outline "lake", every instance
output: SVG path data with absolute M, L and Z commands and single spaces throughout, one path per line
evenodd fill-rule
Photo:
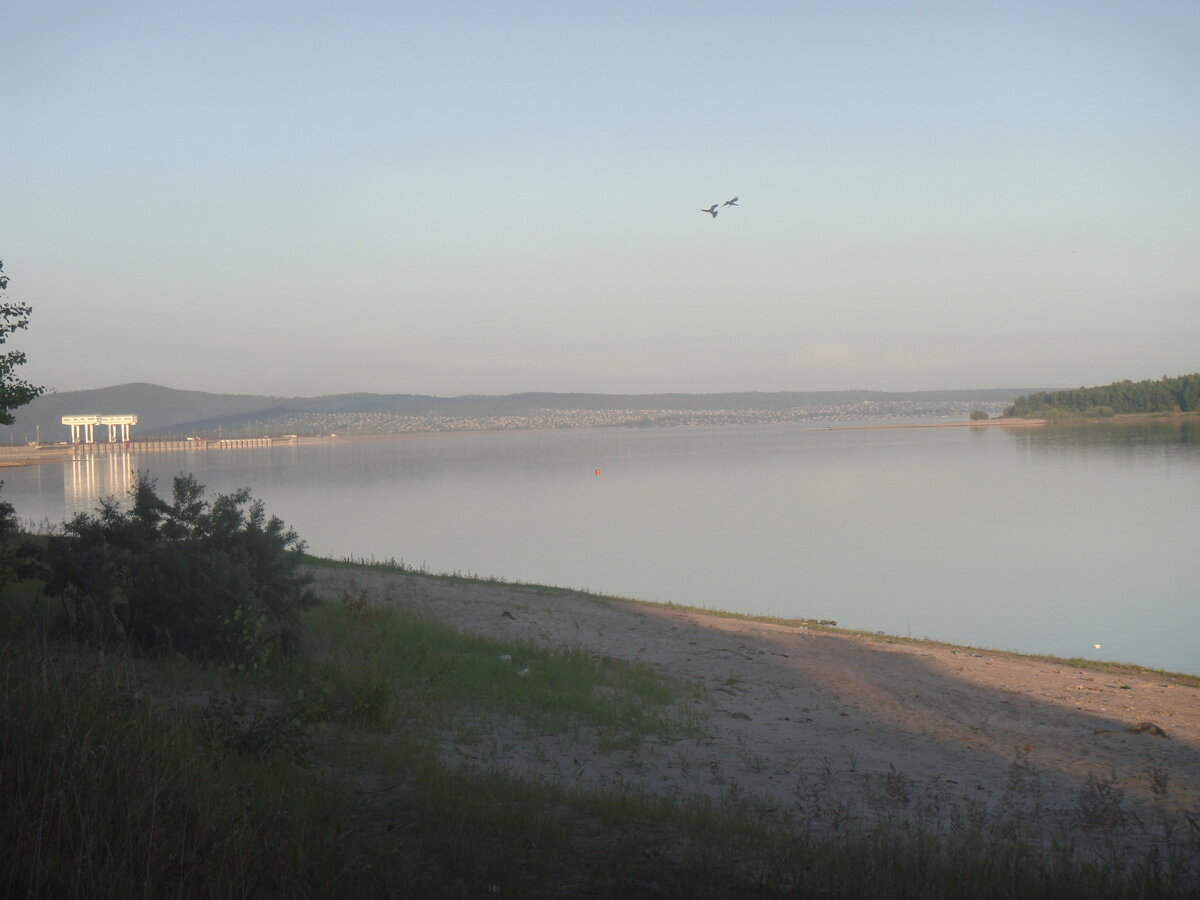
M 1200 503 L 1200 422 L 1169 419 L 1098 426 L 832 429 L 812 424 L 437 434 L 235 450 L 110 455 L 5 470 L 3 494 L 24 521 L 56 523 L 128 488 L 134 471 L 148 471 L 168 496 L 173 475 L 191 471 L 213 494 L 247 486 L 323 556 L 394 559 L 435 572 L 461 572 L 746 613 L 836 620 L 842 626 L 1002 649 L 1116 660 L 1200 675 L 1200 609 L 1196 588 L 1196 518 Z

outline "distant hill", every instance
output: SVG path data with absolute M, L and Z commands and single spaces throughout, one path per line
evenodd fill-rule
M 639 424 L 690 424 L 823 417 L 885 415 L 963 415 L 975 406 L 995 413 L 1030 389 L 1003 389 L 896 392 L 861 391 L 626 395 L 574 393 L 526 393 L 498 396 L 472 395 L 446 398 L 423 395 L 358 393 L 294 398 L 184 391 L 146 383 L 132 383 L 91 390 L 50 393 L 17 411 L 8 436 L 13 442 L 66 440 L 70 434 L 60 421 L 64 415 L 137 414 L 135 437 L 206 435 L 320 434 L 336 431 L 366 433 L 467 428 L 561 427 L 576 425 Z
M 108 414 L 137 414 L 140 423 L 134 429 L 135 435 L 143 436 L 181 426 L 198 419 L 215 418 L 251 414 L 272 403 L 279 403 L 278 399 L 246 395 L 230 395 L 178 390 L 145 383 L 132 383 L 90 390 L 48 393 L 27 406 L 14 411 L 14 424 L 8 427 L 18 441 L 33 440 L 38 432 L 43 441 L 66 440 L 69 434 L 67 427 L 61 424 L 61 417 L 69 415 Z

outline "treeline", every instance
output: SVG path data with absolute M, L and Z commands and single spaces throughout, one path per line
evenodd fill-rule
M 1104 386 L 1034 393 L 1017 398 L 1005 411 L 1005 416 L 1025 418 L 1059 418 L 1066 414 L 1098 417 L 1109 416 L 1119 413 L 1151 413 L 1155 412 L 1200 411 L 1200 373 L 1136 382 L 1126 380 Z

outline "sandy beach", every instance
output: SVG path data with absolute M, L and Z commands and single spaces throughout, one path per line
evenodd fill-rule
M 599 656 L 641 662 L 703 687 L 705 699 L 692 701 L 707 720 L 707 738 L 651 741 L 634 752 L 603 751 L 584 735 L 532 736 L 515 727 L 492 734 L 485 745 L 458 743 L 448 734 L 443 758 L 453 765 L 493 766 L 527 778 L 587 789 L 634 787 L 674 796 L 743 797 L 761 801 L 766 809 L 783 809 L 830 830 L 909 818 L 945 832 L 972 815 L 1010 821 L 1046 842 L 1065 843 L 1087 853 L 1109 847 L 1133 861 L 1169 852 L 1200 867 L 1200 690 L 1193 681 L 1142 671 L 1099 672 L 1035 657 L 740 619 L 647 604 L 504 584 L 474 583 L 374 570 L 314 569 L 319 591 L 336 598 L 347 588 L 381 604 L 398 604 L 469 632 L 554 647 L 577 647 Z

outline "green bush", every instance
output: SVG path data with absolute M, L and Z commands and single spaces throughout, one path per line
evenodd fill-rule
M 290 649 L 299 625 L 299 612 L 316 602 L 308 588 L 311 578 L 298 572 L 304 546 L 297 534 L 276 517 L 267 518 L 261 501 L 252 501 L 247 488 L 206 501 L 203 487 L 190 475 L 176 476 L 171 505 L 157 495 L 154 481 L 140 473 L 131 492 L 131 508 L 124 512 L 113 498 L 102 501 L 95 514 L 80 513 L 47 542 L 45 554 L 47 593 L 64 599 L 64 611 L 73 630 L 104 639 L 126 639 L 144 650 L 172 649 L 194 658 L 227 660 L 248 668 L 263 663 L 273 652 Z

